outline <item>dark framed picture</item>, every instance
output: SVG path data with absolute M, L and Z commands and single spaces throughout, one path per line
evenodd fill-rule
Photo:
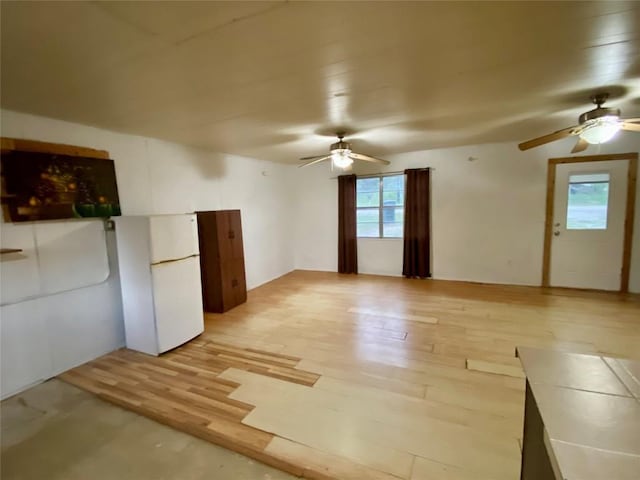
M 113 160 L 19 151 L 12 151 L 1 155 L 2 199 L 5 221 L 16 222 L 73 218 L 121 216 L 114 164 Z

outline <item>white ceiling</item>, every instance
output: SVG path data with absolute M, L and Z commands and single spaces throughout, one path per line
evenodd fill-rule
M 298 157 L 324 153 L 334 138 L 325 135 L 346 128 L 355 150 L 377 156 L 454 145 L 524 140 L 575 124 L 579 113 L 590 109 L 589 94 L 604 89 L 613 93 L 608 106 L 621 108 L 624 117 L 640 117 L 640 2 L 168 2 L 2 2 L 1 107 L 248 156 L 295 164 Z

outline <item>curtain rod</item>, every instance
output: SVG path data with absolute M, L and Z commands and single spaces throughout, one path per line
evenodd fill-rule
M 391 176 L 403 174 L 405 173 L 404 169 L 403 171 L 387 172 L 377 173 L 362 175 L 356 175 L 358 179 L 359 178 L 367 178 L 378 177 Z M 429 170 L 434 171 L 437 169 L 430 167 L 426 167 L 422 168 L 417 168 L 412 170 Z M 334 177 L 330 177 L 330 179 L 337 179 L 340 177 L 336 176 Z

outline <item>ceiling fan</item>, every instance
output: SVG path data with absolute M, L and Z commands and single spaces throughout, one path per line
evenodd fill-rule
M 338 141 L 330 146 L 330 151 L 328 155 L 320 155 L 300 158 L 300 160 L 307 162 L 298 167 L 305 167 L 327 160 L 331 160 L 333 165 L 338 168 L 345 169 L 349 169 L 355 160 L 363 161 L 386 165 L 389 165 L 389 161 L 352 151 L 350 143 L 343 141 L 344 136 L 344 132 L 337 132 Z
M 621 130 L 640 132 L 640 118 L 620 119 L 620 109 L 602 107 L 609 96 L 608 92 L 591 95 L 591 99 L 597 108 L 584 113 L 579 116 L 579 125 L 566 128 L 519 144 L 519 149 L 523 151 L 571 136 L 579 136 L 577 142 L 570 153 L 577 153 L 583 151 L 591 144 L 599 144 L 608 142 Z

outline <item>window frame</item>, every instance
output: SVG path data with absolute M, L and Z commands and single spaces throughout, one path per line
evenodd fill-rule
M 384 189 L 384 177 L 402 177 L 403 186 L 402 193 L 402 208 L 404 211 L 406 199 L 406 175 L 403 173 L 390 173 L 386 174 L 381 174 L 360 176 L 356 178 L 356 238 L 373 239 L 403 239 L 404 235 L 404 217 L 402 222 L 403 228 L 403 233 L 399 236 L 384 236 Z M 378 189 L 379 201 L 377 206 L 368 206 L 358 207 L 357 194 L 357 181 L 361 179 L 370 179 L 374 178 L 378 179 Z M 378 209 L 378 236 L 359 236 L 357 230 L 357 215 L 359 210 L 372 210 L 374 209 Z M 394 208 L 399 206 L 393 205 Z

